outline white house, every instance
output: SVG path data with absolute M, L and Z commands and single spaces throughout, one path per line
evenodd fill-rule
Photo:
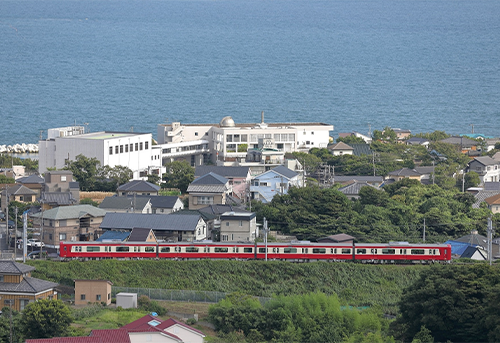
M 119 165 L 129 167 L 133 172 L 133 179 L 145 178 L 149 174 L 161 174 L 162 159 L 160 149 L 151 150 L 152 135 L 148 133 L 121 132 L 105 131 L 90 133 L 84 133 L 84 128 L 79 126 L 48 129 L 48 139 L 39 141 L 39 174 L 45 173 L 49 168 L 62 169 L 68 160 L 73 162 L 80 153 L 89 158 L 95 158 L 103 165 L 114 167 Z
M 233 241 L 254 241 L 257 234 L 256 214 L 252 212 L 242 211 L 237 212 L 226 212 L 220 215 L 220 239 L 222 242 Z
M 479 174 L 480 180 L 481 178 L 481 183 L 490 182 L 495 182 L 500 181 L 500 162 L 495 160 L 488 156 L 481 156 L 475 158 L 468 163 L 467 172 L 473 171 Z
M 255 177 L 252 181 L 250 190 L 252 198 L 266 203 L 271 201 L 275 194 L 286 194 L 291 186 L 302 187 L 302 179 L 299 174 L 283 166 L 279 166 Z

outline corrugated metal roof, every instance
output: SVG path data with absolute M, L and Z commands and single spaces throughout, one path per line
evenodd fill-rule
M 96 241 L 100 242 L 106 240 L 116 240 L 123 241 L 127 239 L 129 237 L 130 233 L 129 231 L 120 231 L 111 230 L 104 232 Z
M 103 217 L 106 213 L 106 211 L 90 205 L 76 205 L 72 206 L 64 206 L 55 208 L 34 214 L 30 216 L 36 218 L 41 218 L 43 214 L 44 219 L 60 220 L 69 219 L 81 218 L 85 216 L 98 217 Z
M 292 170 L 284 166 L 281 166 L 281 165 L 271 169 L 271 170 L 284 176 L 290 179 L 298 175 L 300 175 L 299 174 Z

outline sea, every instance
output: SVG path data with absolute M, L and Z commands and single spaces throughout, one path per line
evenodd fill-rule
M 480 133 L 500 137 L 500 1 L 496 0 L 0 0 L 0 144 L 35 143 L 51 128 L 82 124 L 90 132 L 105 130 L 151 132 L 156 137 L 157 125 L 177 121 L 184 123 L 218 123 L 224 116 L 231 116 L 238 123 L 260 123 L 262 110 L 267 122 L 321 122 L 334 125 L 333 134 L 355 131 L 366 134 L 387 127 L 408 129 L 415 133 L 442 130 L 452 134 Z

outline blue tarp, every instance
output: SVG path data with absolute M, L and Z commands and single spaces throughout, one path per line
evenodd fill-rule
M 111 231 L 111 230 L 103 233 L 96 241 L 102 242 L 104 240 L 118 240 L 123 241 L 125 240 L 129 237 L 130 233 L 131 232 L 117 231 Z
M 450 244 L 452 249 L 451 253 L 453 254 L 451 255 L 457 255 L 461 256 L 465 251 L 468 247 L 476 247 L 477 245 L 467 243 L 463 242 L 454 241 L 452 240 L 448 240 L 450 241 L 446 241 L 445 244 Z

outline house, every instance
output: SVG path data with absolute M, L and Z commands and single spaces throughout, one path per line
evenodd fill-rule
M 369 144 L 357 143 L 355 144 L 350 144 L 350 145 L 353 149 L 353 155 L 358 156 L 368 155 L 372 155 L 372 152 Z
M 151 133 L 122 132 L 105 131 L 86 133 L 84 126 L 71 126 L 67 127 L 49 129 L 47 133 L 47 139 L 38 141 L 39 152 L 38 156 L 39 162 L 39 173 L 42 174 L 52 168 L 60 169 L 64 168 L 68 161 L 75 161 L 77 156 L 81 154 L 89 158 L 96 158 L 102 166 L 106 165 L 112 168 L 119 165 L 127 167 L 132 170 L 134 180 L 144 178 L 149 174 L 160 175 L 162 170 L 161 148 L 154 149 L 151 143 L 152 139 Z
M 478 150 L 478 143 L 475 141 L 466 137 L 460 136 L 453 136 L 444 139 L 439 142 L 455 145 L 462 153 L 466 154 L 470 151 L 474 151 Z
M 348 198 L 352 200 L 359 199 L 359 193 L 362 187 L 371 187 L 376 189 L 380 189 L 379 188 L 367 182 L 354 181 L 353 183 L 343 187 L 339 188 L 338 191 L 344 194 Z
M 477 230 L 473 230 L 470 234 L 459 238 L 454 240 L 454 241 L 462 243 L 466 243 L 472 246 L 478 246 L 482 247 L 486 252 L 488 249 L 488 244 L 487 237 L 479 234 Z M 500 246 L 498 241 L 494 239 L 492 244 L 493 259 L 500 258 Z
M 406 129 L 394 128 L 391 129 L 396 133 L 397 140 L 400 141 L 404 140 L 410 137 L 411 133 L 411 131 Z
M 130 234 L 128 238 L 128 241 L 135 242 L 152 242 L 157 243 L 157 240 L 154 233 L 152 229 L 146 228 L 134 228 Z
M 112 283 L 108 280 L 90 280 L 78 279 L 74 280 L 75 286 L 75 305 L 86 305 L 89 303 L 104 303 L 107 305 L 111 305 L 111 289 Z
M 232 241 L 230 242 L 242 241 L 246 242 L 251 241 L 253 242 L 258 235 L 256 220 L 256 213 L 245 211 L 241 211 L 233 211 L 224 213 L 220 215 L 220 241 L 225 242 Z
M 322 243 L 346 243 L 351 244 L 355 241 L 355 237 L 345 234 L 341 233 L 343 234 L 339 234 L 331 235 L 327 237 L 317 239 L 317 242 Z
M 219 175 L 229 180 L 229 185 L 232 189 L 232 194 L 240 199 L 244 199 L 247 194 L 249 185 L 251 180 L 251 174 L 250 167 L 246 166 L 197 166 L 195 170 L 195 178 L 197 178 L 207 174 L 211 172 L 215 174 Z
M 500 181 L 500 162 L 495 160 L 488 156 L 482 156 L 475 158 L 469 162 L 467 167 L 466 172 L 474 171 L 480 176 L 481 183 L 488 182 L 496 182 Z
M 157 214 L 119 213 L 107 213 L 99 227 L 104 230 L 114 230 L 131 231 L 136 228 L 152 229 L 157 240 L 176 241 L 186 241 L 190 242 L 205 239 L 207 234 L 207 225 L 200 214 L 181 215 L 169 214 L 167 215 Z
M 299 177 L 299 174 L 283 166 L 279 166 L 255 177 L 252 181 L 250 190 L 251 194 L 251 198 L 267 203 L 271 201 L 275 194 L 287 194 L 289 187 L 303 187 L 302 178 Z
M 146 181 L 140 180 L 133 180 L 125 184 L 121 185 L 117 188 L 117 194 L 122 196 L 145 195 L 158 195 L 158 191 L 160 190 L 160 186 L 151 183 Z
M 487 152 L 488 152 L 495 149 L 495 145 L 498 143 L 500 143 L 500 138 L 487 138 L 485 141 L 485 148 Z
M 1 208 L 6 209 L 9 202 L 15 201 L 23 203 L 30 203 L 36 201 L 36 192 L 28 188 L 21 184 L 17 184 L 13 186 L 8 187 L 1 192 Z
M 430 140 L 424 138 L 416 137 L 413 137 L 409 138 L 405 141 L 406 145 L 418 145 L 428 147 L 430 143 Z
M 360 138 L 364 140 L 366 144 L 371 144 L 372 142 L 372 137 L 370 136 L 359 133 L 360 132 L 352 131 L 354 132 L 346 133 L 340 133 L 338 134 L 339 138 L 344 138 L 353 136 L 356 137 Z
M 92 330 L 89 336 L 83 337 L 64 337 L 41 339 L 28 339 L 25 343 L 139 343 L 146 342 L 169 343 L 203 343 L 205 336 L 202 332 L 184 323 L 171 318 L 167 320 L 163 320 L 155 316 L 149 314 L 118 329 Z
M 361 182 L 365 182 L 377 187 L 379 187 L 383 184 L 384 180 L 385 179 L 381 176 L 367 176 L 355 175 L 349 176 L 335 175 L 333 179 L 334 179 L 334 184 L 338 184 L 347 185 L 355 182 L 356 181 Z
M 330 150 L 334 156 L 347 155 L 352 155 L 354 150 L 354 148 L 343 142 L 339 142 L 328 147 L 328 150 Z
M 38 175 L 35 174 L 28 176 L 17 179 L 16 178 L 16 183 L 24 186 L 34 191 L 35 192 L 37 197 L 41 196 L 42 191 L 44 191 L 45 179 Z
M 217 174 L 211 172 L 196 179 L 188 185 L 187 193 L 189 193 L 189 209 L 198 209 L 211 204 L 225 204 L 226 202 L 227 194 L 231 192 L 231 188 L 229 185 L 229 180 Z
M 481 260 L 483 261 L 488 260 L 488 252 L 483 248 L 479 246 L 468 246 L 464 252 L 460 257 L 461 258 L 468 258 L 474 260 Z
M 2 307 L 9 306 L 17 311 L 21 311 L 26 307 L 28 303 L 43 299 L 50 299 L 57 298 L 57 292 L 55 288 L 59 284 L 31 277 L 31 272 L 37 268 L 9 260 L 0 260 L 0 295 Z
M 44 209 L 49 209 L 61 206 L 71 206 L 79 203 L 80 196 L 79 183 L 74 180 L 72 171 L 62 170 L 58 171 L 47 171 L 44 175 L 44 181 L 45 179 L 44 187 L 40 195 L 40 201 Z
M 88 205 L 76 205 L 74 206 L 65 206 L 55 208 L 30 215 L 34 220 L 34 227 L 42 227 L 42 241 L 49 247 L 58 249 L 60 241 L 92 241 L 98 238 L 99 233 L 99 227 L 107 211 Z
M 420 181 L 421 179 L 421 175 L 423 175 L 414 169 L 404 168 L 402 168 L 388 173 L 387 179 L 394 179 L 395 181 L 399 181 L 406 178 L 413 179 Z
M 151 209 L 153 214 L 167 214 L 176 212 L 184 209 L 184 204 L 181 199 L 177 196 L 150 196 Z
M 194 210 L 185 209 L 175 212 L 173 212 L 172 215 L 192 215 L 201 216 L 206 225 L 206 239 L 210 239 L 216 241 L 220 230 L 220 223 L 219 216 L 208 211 L 203 211 L 207 208 L 200 208 L 202 209 Z M 216 206 L 227 206 L 231 208 L 233 207 L 230 205 L 209 205 L 209 207 Z M 216 231 L 213 230 L 216 229 Z
M 492 211 L 493 214 L 500 213 L 500 194 L 496 194 L 496 195 L 489 197 L 483 200 L 488 204 L 488 208 Z
M 141 213 L 145 214 L 152 213 L 152 205 L 150 200 L 151 196 L 118 196 L 114 195 L 114 196 L 104 198 L 102 202 L 99 204 L 99 208 L 107 212 L 126 213 Z

